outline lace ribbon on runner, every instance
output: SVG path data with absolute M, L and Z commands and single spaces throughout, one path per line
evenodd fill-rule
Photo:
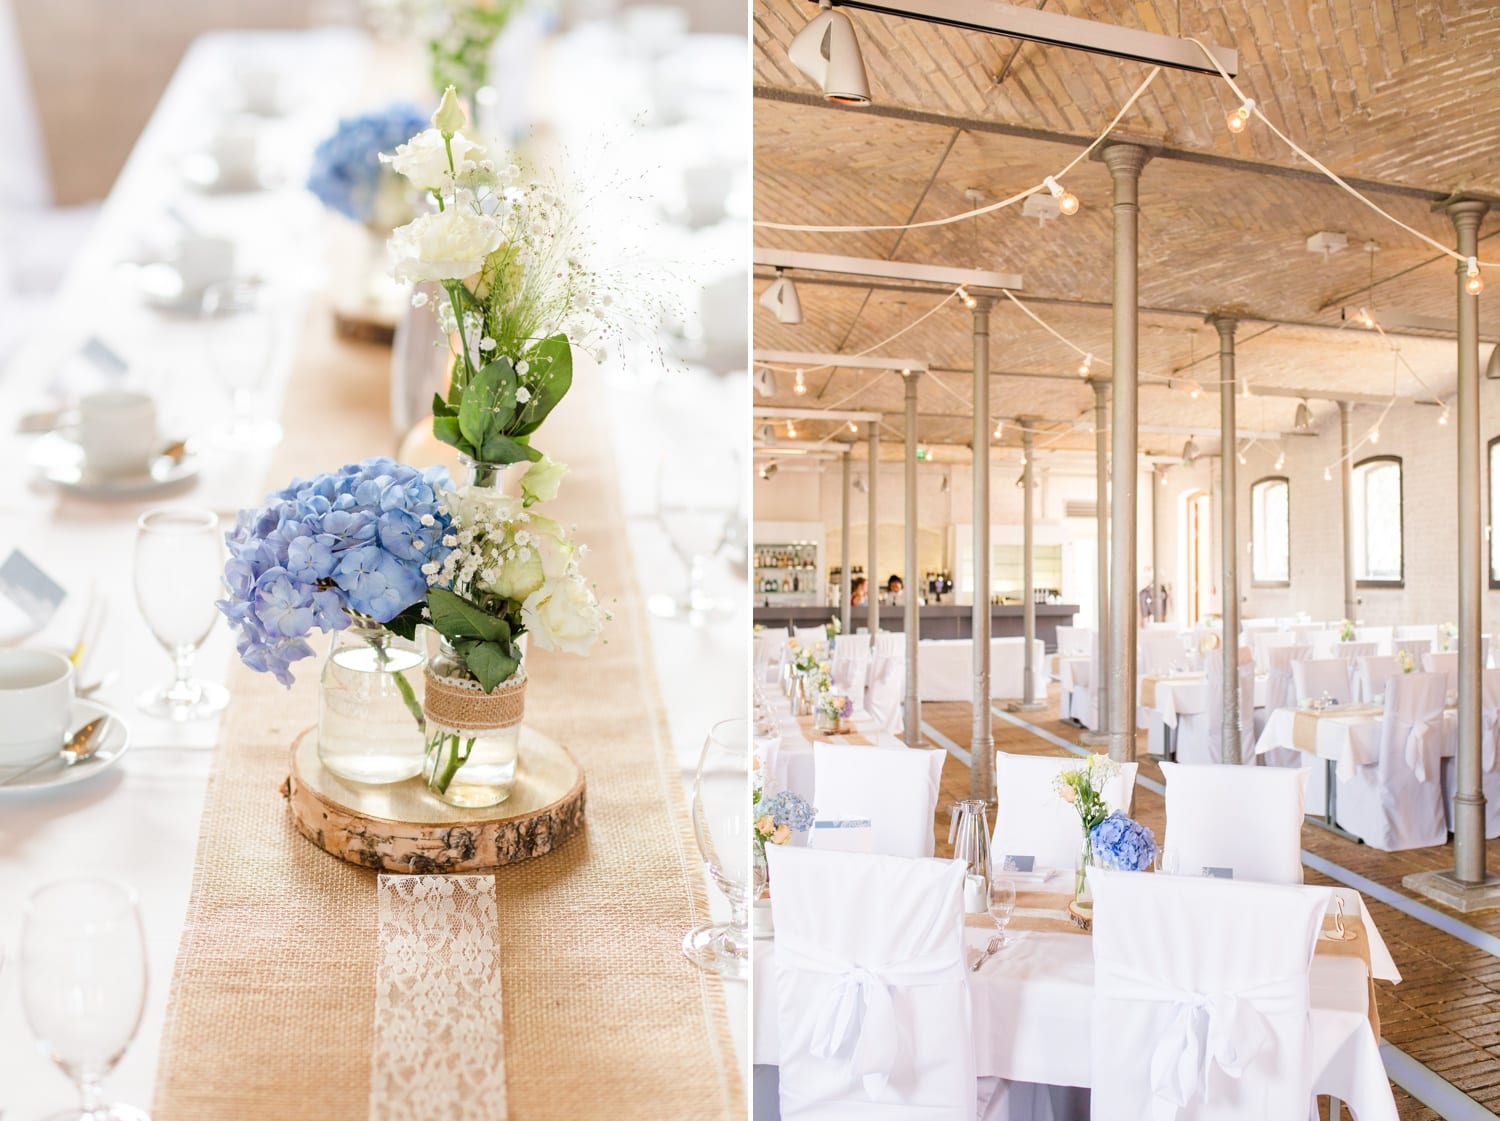
M 378 890 L 378 953 L 369 1121 L 503 1121 L 507 1114 L 497 908 L 493 876 L 381 875 Z

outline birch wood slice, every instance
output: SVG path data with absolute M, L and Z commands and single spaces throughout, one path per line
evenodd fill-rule
M 497 806 L 474 810 L 448 806 L 428 794 L 420 778 L 378 787 L 348 782 L 329 772 L 318 759 L 316 728 L 302 732 L 291 749 L 289 777 L 283 787 L 297 831 L 319 847 L 344 861 L 382 871 L 401 873 L 480 873 L 551 852 L 583 828 L 586 780 L 582 769 L 567 749 L 524 725 L 521 732 L 517 778 L 510 798 Z

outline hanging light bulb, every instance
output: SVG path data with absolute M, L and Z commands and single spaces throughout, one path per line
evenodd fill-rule
M 1070 216 L 1076 214 L 1080 206 L 1079 199 L 1064 187 L 1053 177 L 1049 175 L 1044 179 L 1044 185 L 1057 202 L 1060 213 L 1066 216 Z
M 1246 457 L 1243 451 L 1237 452 L 1237 459 L 1240 465 L 1245 465 L 1247 461 Z
M 798 395 L 805 395 L 807 391 L 804 370 L 799 368 L 796 372 L 795 376 L 794 393 Z
M 858 427 L 855 421 L 848 421 L 848 428 L 851 433 L 858 434 Z
M 1163 488 L 1167 486 L 1168 478 L 1168 468 L 1163 467 L 1160 472 L 1160 484 Z
M 797 438 L 797 432 L 794 421 L 788 418 L 786 429 L 787 427 L 787 436 L 789 439 L 793 439 Z
M 1196 400 L 1200 398 L 1201 388 L 1195 380 L 1188 383 L 1189 388 L 1188 390 L 1190 399 Z
M 993 434 L 993 438 L 998 441 L 1003 437 L 1003 419 L 997 418 Z
M 1243 399 L 1247 399 L 1251 398 L 1251 390 L 1249 381 L 1247 377 L 1242 377 L 1241 380 L 1242 387 L 1241 391 Z
M 1325 482 L 1332 480 L 1331 467 L 1325 467 L 1323 478 Z
M 1193 437 L 1190 435 L 1183 447 L 1181 458 L 1182 465 L 1185 467 L 1192 466 L 1195 462 L 1199 454 L 1199 450 Z
M 966 307 L 972 309 L 977 306 L 977 301 L 969 295 L 963 286 L 959 286 L 956 290 L 957 296 L 962 300 Z
M 1246 129 L 1256 102 L 1252 99 L 1245 99 L 1239 107 L 1226 118 L 1226 127 L 1233 133 L 1241 133 Z
M 1448 423 L 1449 415 L 1449 407 L 1445 404 L 1438 419 L 1438 424 L 1445 427 Z
M 1299 432 L 1305 432 L 1312 427 L 1312 410 L 1307 407 L 1307 399 L 1305 396 L 1297 405 L 1297 416 L 1292 422 L 1292 427 Z
M 1373 445 L 1378 444 L 1380 436 L 1378 425 L 1371 429 L 1368 435 L 1368 442 Z
M 1090 373 L 1093 360 L 1093 356 L 1091 352 L 1087 353 L 1082 363 L 1080 364 L 1078 372 L 1080 376 L 1087 377 Z
M 1366 308 L 1361 307 L 1359 310 L 1359 322 L 1367 328 L 1374 329 L 1376 325 L 1376 321 Z
M 1464 287 L 1467 294 L 1476 296 L 1482 292 L 1484 287 L 1484 280 L 1481 274 L 1475 257 L 1467 258 L 1466 278 Z
M 1280 452 L 1273 468 L 1278 471 L 1283 469 L 1285 465 L 1285 456 L 1284 452 Z

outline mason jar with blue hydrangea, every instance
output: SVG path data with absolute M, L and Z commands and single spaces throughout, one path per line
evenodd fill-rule
M 229 556 L 224 573 L 228 594 L 218 605 L 237 634 L 237 649 L 244 663 L 291 686 L 291 664 L 316 654 L 307 637 L 314 631 L 333 633 L 332 644 L 320 678 L 318 749 L 323 766 L 345 780 L 375 785 L 405 781 L 421 772 L 425 746 L 420 690 L 425 657 L 413 639 L 428 593 L 422 566 L 443 560 L 450 521 L 440 498 L 452 486 L 443 468 L 420 471 L 385 458 L 371 458 L 310 479 L 300 479 L 268 497 L 259 509 L 242 511 L 227 538 Z

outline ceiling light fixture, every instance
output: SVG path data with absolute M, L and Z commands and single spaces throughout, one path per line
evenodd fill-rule
M 1325 467 L 1323 478 L 1325 482 L 1332 481 L 1331 467 Z
M 1437 422 L 1441 426 L 1445 426 L 1448 424 L 1449 416 L 1449 408 L 1445 403 L 1444 405 Z
M 776 474 L 779 468 L 776 462 L 773 460 L 763 466 L 759 472 L 759 477 L 763 480 L 768 480 Z
M 853 421 L 848 421 L 848 427 L 850 432 L 856 434 L 858 433 L 858 427 L 857 423 Z
M 785 324 L 799 324 L 804 321 L 797 291 L 792 280 L 785 276 L 781 268 L 777 268 L 775 278 L 762 294 L 758 302 L 775 314 L 778 321 Z
M 1311 427 L 1313 418 L 1307 401 L 1304 397 L 1299 403 L 1294 418 L 1294 430 L 1299 431 L 1308 431 Z
M 1468 294 L 1476 296 L 1484 290 L 1484 280 L 1481 274 L 1475 256 L 1467 259 L 1465 290 Z
M 805 395 L 807 391 L 804 369 L 798 368 L 795 373 L 794 393 L 798 395 Z
M 1190 399 L 1196 400 L 1199 399 L 1201 392 L 1201 387 L 1195 380 L 1188 382 L 1188 390 Z
M 993 434 L 993 438 L 998 441 L 1003 438 L 1003 420 L 997 417 Z
M 977 300 L 968 294 L 965 288 L 960 285 L 955 290 L 956 295 L 960 298 L 967 308 L 972 309 L 977 306 Z
M 1193 465 L 1199 456 L 1199 450 L 1193 437 L 1190 435 L 1183 447 L 1181 458 L 1182 466 L 1189 467 Z
M 1235 111 L 1227 116 L 1226 125 L 1229 131 L 1236 134 L 1241 133 L 1245 130 L 1255 107 L 1255 100 L 1247 98 L 1242 103 Z
M 1090 352 L 1085 357 L 1078 370 L 1080 376 L 1088 377 L 1091 371 L 1091 369 L 1094 355 Z
M 1057 202 L 1060 213 L 1066 216 L 1070 216 L 1076 214 L 1080 207 L 1079 199 L 1056 180 L 1053 176 L 1049 175 L 1044 180 L 1044 185 Z
M 853 24 L 847 15 L 832 9 L 830 0 L 820 0 L 820 11 L 792 40 L 788 48 L 788 59 L 807 78 L 820 87 L 826 100 L 849 105 L 868 105 L 871 101 L 868 81 Z

